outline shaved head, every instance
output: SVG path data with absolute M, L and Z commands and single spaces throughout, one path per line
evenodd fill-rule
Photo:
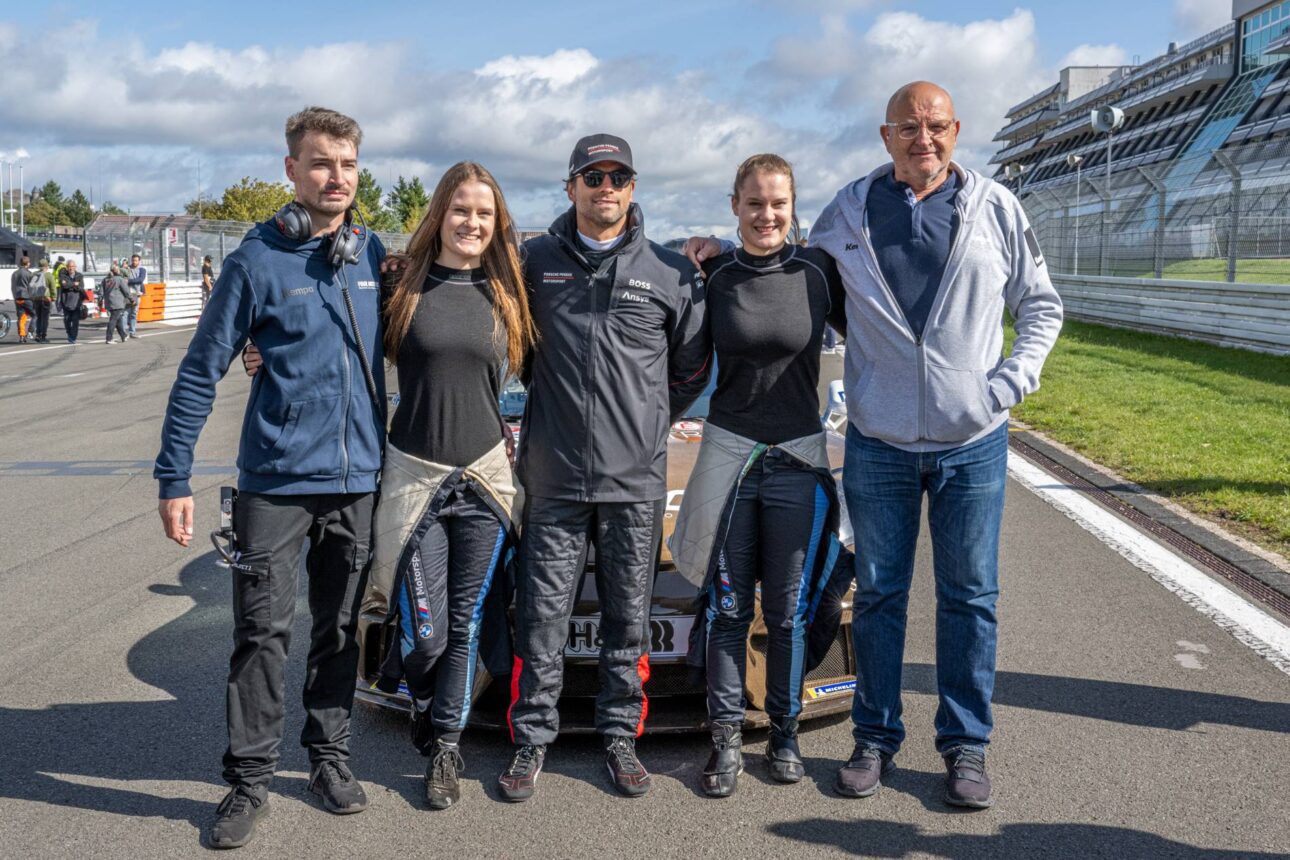
M 935 190 L 946 178 L 960 125 L 955 115 L 952 98 L 944 88 L 928 81 L 916 81 L 901 87 L 890 98 L 887 106 L 886 121 L 879 129 L 880 136 L 893 161 L 895 179 L 910 186 L 919 199 Z
M 886 121 L 895 121 L 895 115 L 903 108 L 916 105 L 922 103 L 942 100 L 950 117 L 954 115 L 953 101 L 948 91 L 936 84 L 926 81 L 915 81 L 901 87 L 890 97 L 886 109 Z

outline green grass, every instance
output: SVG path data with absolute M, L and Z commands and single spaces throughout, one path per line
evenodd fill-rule
M 1237 261 L 1237 283 L 1290 284 L 1290 259 L 1242 259 Z M 1177 261 L 1166 265 L 1163 270 L 1163 278 L 1168 279 L 1214 281 L 1226 281 L 1226 259 L 1197 259 Z M 1148 271 L 1137 276 L 1150 278 L 1154 276 L 1154 272 Z
M 1015 417 L 1135 482 L 1165 495 L 1184 507 L 1218 521 L 1283 556 L 1290 557 L 1290 358 L 1230 349 L 1179 339 L 1068 321 L 1041 375 L 1043 387 L 1012 412 Z

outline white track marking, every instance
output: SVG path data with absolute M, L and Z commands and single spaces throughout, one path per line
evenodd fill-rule
M 1285 673 L 1290 675 L 1290 627 L 1280 621 L 1111 513 L 1083 494 L 1010 451 L 1007 468 L 1011 476 L 1183 600 Z
M 0 358 L 11 357 L 18 355 L 26 355 L 52 349 L 68 348 L 74 346 L 92 347 L 97 346 L 106 346 L 106 341 L 97 338 L 76 344 L 51 344 L 32 348 L 7 350 L 0 353 Z M 136 336 L 140 339 L 189 331 L 193 330 L 195 326 L 187 328 L 143 333 Z

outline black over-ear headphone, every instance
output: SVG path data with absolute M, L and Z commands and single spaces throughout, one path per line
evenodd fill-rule
M 366 223 L 358 207 L 351 207 L 346 213 L 344 224 L 332 235 L 326 254 L 327 263 L 338 269 L 347 263 L 356 265 L 367 243 L 368 231 L 352 226 L 355 212 L 365 229 Z M 304 206 L 293 200 L 281 208 L 274 216 L 273 221 L 283 235 L 291 240 L 302 242 L 311 238 L 313 231 L 312 220 Z

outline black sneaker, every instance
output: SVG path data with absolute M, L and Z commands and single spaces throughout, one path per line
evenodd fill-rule
M 866 743 L 858 742 L 849 761 L 838 771 L 835 783 L 835 791 L 842 796 L 858 798 L 868 797 L 876 793 L 881 787 L 880 778 L 895 768 L 892 755 L 881 750 L 877 747 Z
M 241 847 L 249 843 L 254 835 L 257 820 L 269 814 L 267 790 L 264 786 L 236 786 L 226 794 L 217 807 L 215 816 L 208 831 L 208 846 L 217 849 L 229 849 Z
M 537 779 L 542 769 L 546 750 L 542 745 L 521 745 L 516 747 L 511 762 L 498 780 L 499 790 L 503 799 L 512 802 L 519 802 L 527 800 L 533 795 Z
M 735 793 L 737 785 L 737 776 L 743 772 L 742 738 L 739 724 L 716 723 L 711 726 L 712 752 L 704 768 L 702 776 L 702 789 L 708 797 L 729 797 Z
M 459 776 L 464 770 L 464 761 L 459 752 L 458 743 L 435 742 L 432 758 L 426 770 L 425 794 L 427 805 L 432 809 L 440 810 L 446 809 L 460 800 Z
M 635 749 L 635 739 L 627 736 L 610 736 L 605 739 L 606 764 L 615 787 L 623 796 L 634 797 L 643 796 L 650 788 L 651 778 L 637 757 Z
M 321 798 L 324 808 L 331 813 L 341 815 L 359 813 L 367 808 L 367 799 L 363 788 L 344 762 L 328 760 L 320 763 L 313 768 L 308 785 L 309 790 Z
M 992 786 L 985 769 L 985 751 L 979 748 L 965 747 L 950 751 L 944 757 L 947 770 L 945 802 L 955 806 L 973 808 L 987 808 L 993 805 Z
M 780 783 L 797 783 L 804 777 L 804 765 L 801 758 L 797 738 L 798 722 L 796 718 L 788 717 L 772 717 L 769 741 L 766 754 L 771 777 Z

